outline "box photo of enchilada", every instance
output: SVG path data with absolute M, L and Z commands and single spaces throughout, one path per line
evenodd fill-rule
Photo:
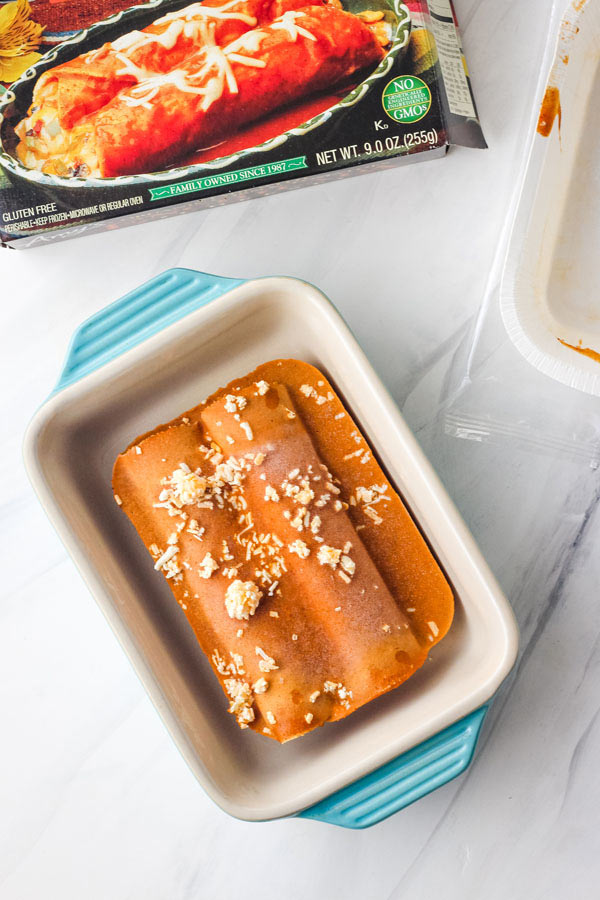
M 302 126 L 311 131 L 338 111 L 359 101 L 374 81 L 384 76 L 410 39 L 410 14 L 406 6 L 394 0 L 324 0 L 225 0 L 214 0 L 183 6 L 166 1 L 132 8 L 97 25 L 46 55 L 11 89 L 15 99 L 11 118 L 3 125 L 3 145 L 20 170 L 84 183 L 162 171 L 198 164 L 285 139 L 285 134 Z
M 55 4 L 61 33 L 43 32 L 44 47 L 51 48 L 0 96 L 0 246 L 24 247 L 135 222 L 218 205 L 347 176 L 444 156 L 452 145 L 485 148 L 451 0 L 347 0 L 155 0 L 113 12 L 132 0 L 91 0 L 110 7 L 111 15 L 74 33 L 70 4 Z

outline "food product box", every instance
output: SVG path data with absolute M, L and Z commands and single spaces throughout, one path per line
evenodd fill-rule
M 0 95 L 0 239 L 5 246 L 23 247 L 90 232 L 322 181 L 341 175 L 444 155 L 451 143 L 485 148 L 451 0 L 315 0 L 308 7 L 305 0 L 157 0 L 123 9 L 117 0 L 92 0 L 86 3 L 18 0 L 0 7 L 0 79 L 13 80 Z

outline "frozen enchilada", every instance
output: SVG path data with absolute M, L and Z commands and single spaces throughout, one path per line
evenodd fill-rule
M 102 178 L 148 172 L 167 167 L 191 151 L 214 144 L 243 126 L 293 102 L 343 83 L 365 68 L 376 65 L 385 54 L 384 45 L 391 39 L 386 22 L 370 23 L 337 7 L 313 5 L 297 9 L 287 9 L 273 21 L 246 31 L 222 47 L 215 23 L 202 22 L 202 45 L 167 71 L 142 71 L 136 62 L 118 71 L 128 80 L 107 103 L 81 117 L 72 128 L 54 117 L 50 139 L 46 123 L 40 126 L 35 118 L 54 108 L 47 101 L 17 126 L 19 158 L 27 167 L 58 175 Z M 58 90 L 59 81 L 46 80 L 41 88 Z M 139 77 L 133 80 L 134 68 Z

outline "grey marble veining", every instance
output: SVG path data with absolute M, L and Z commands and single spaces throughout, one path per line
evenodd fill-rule
M 3 438 L 0 453 L 2 592 L 0 600 L 0 897 L 4 900 L 186 900 L 224 898 L 348 900 L 446 897 L 450 900 L 569 899 L 596 900 L 600 873 L 600 695 L 600 471 L 579 457 L 509 440 L 460 440 L 448 433 L 446 416 L 456 402 L 477 410 L 478 372 L 492 379 L 499 393 L 520 382 L 513 405 L 525 415 L 537 398 L 555 434 L 574 434 L 600 414 L 589 402 L 535 373 L 507 348 L 500 322 L 488 321 L 493 332 L 489 356 L 457 395 L 477 308 L 497 291 L 498 250 L 522 154 L 522 144 L 548 19 L 550 0 L 456 0 L 489 151 L 454 150 L 447 159 L 362 177 L 38 249 L 0 254 L 0 365 Z M 176 751 L 125 658 L 29 488 L 19 453 L 27 421 L 56 381 L 70 335 L 78 322 L 147 278 L 174 264 L 245 277 L 278 273 L 300 276 L 322 288 L 341 310 L 398 403 L 473 532 L 515 610 L 522 632 L 518 664 L 491 707 L 474 761 L 467 774 L 391 819 L 367 831 L 354 833 L 302 819 L 253 826 L 228 818 L 206 798 Z

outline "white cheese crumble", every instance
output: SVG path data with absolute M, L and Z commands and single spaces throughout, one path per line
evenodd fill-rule
M 296 554 L 301 558 L 304 559 L 308 557 L 310 553 L 310 549 L 304 541 L 298 539 L 288 546 L 289 551 Z
M 255 383 L 256 389 L 257 387 L 257 392 L 260 396 L 264 396 L 269 390 L 269 385 L 266 381 L 262 380 Z
M 228 587 L 225 594 L 225 604 L 228 615 L 232 618 L 240 620 L 244 619 L 248 620 L 250 616 L 254 614 L 260 602 L 262 593 L 256 585 L 251 581 L 244 582 L 236 578 Z
M 306 713 L 304 717 L 306 722 L 310 725 L 312 723 L 314 716 L 313 714 L 309 712 L 310 713 Z
M 327 565 L 334 569 L 336 568 L 340 560 L 342 553 L 342 551 L 324 543 L 318 550 L 317 555 L 318 560 L 321 565 Z
M 167 548 L 167 549 L 156 561 L 154 565 L 154 569 L 158 571 L 159 570 L 165 567 L 165 566 L 179 551 L 179 547 L 172 545 Z
M 234 678 L 229 678 L 225 680 L 225 688 L 230 699 L 229 712 L 235 715 L 238 723 L 241 728 L 247 728 L 249 724 L 254 721 L 255 717 L 254 711 L 252 707 L 253 699 L 252 691 L 248 683 Z
M 364 513 L 370 517 L 376 526 L 382 523 L 383 519 L 377 514 L 373 508 L 369 506 L 364 506 Z
M 341 565 L 343 569 L 347 574 L 351 576 L 355 574 L 356 565 L 354 561 L 350 557 L 346 555 L 342 555 L 341 560 Z
M 232 658 L 232 662 L 228 663 L 215 647 L 211 657 L 213 663 L 217 671 L 222 675 L 240 675 L 245 674 L 243 655 L 232 652 L 229 654 Z
M 237 674 L 245 674 L 244 661 L 243 657 L 241 654 L 230 651 L 230 655 L 232 659 L 234 668 Z
M 315 388 L 307 384 L 302 384 L 299 389 L 300 391 L 305 397 L 315 399 L 318 406 L 320 406 L 333 399 L 333 395 L 330 391 L 327 396 L 319 395 Z
M 203 498 L 207 488 L 207 479 L 189 470 L 184 469 L 181 463 L 179 468 L 174 470 L 169 481 L 175 501 L 180 501 L 181 505 L 186 505 L 194 503 Z
M 313 490 L 309 487 L 307 482 L 303 482 L 303 486 L 301 490 L 296 494 L 295 500 L 302 505 L 307 506 L 313 500 L 315 495 Z
M 362 486 L 358 486 L 356 490 L 356 499 L 360 502 L 367 504 L 371 503 L 373 500 L 375 495 L 373 490 Z
M 347 709 L 350 707 L 350 701 L 353 697 L 352 691 L 348 689 L 341 683 L 329 680 L 324 682 L 323 688 L 326 693 L 330 693 L 337 697 L 343 707 Z
M 247 404 L 247 399 L 241 396 L 236 396 L 232 394 L 227 394 L 225 400 L 224 407 L 227 412 L 234 413 L 245 408 Z
M 260 670 L 265 673 L 279 669 L 279 665 L 276 665 L 275 660 L 271 657 L 260 647 L 256 645 L 255 650 L 256 655 L 260 657 L 258 665 Z
M 206 579 L 210 578 L 215 571 L 219 568 L 218 564 L 212 556 L 210 552 L 207 552 L 202 560 L 198 569 L 198 573 L 201 578 Z

